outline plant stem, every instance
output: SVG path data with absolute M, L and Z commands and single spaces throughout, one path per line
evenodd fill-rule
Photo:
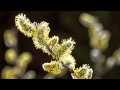
M 65 64 L 62 62 L 61 62 L 63 66 L 64 67 L 69 71 L 72 73 L 75 72 Z

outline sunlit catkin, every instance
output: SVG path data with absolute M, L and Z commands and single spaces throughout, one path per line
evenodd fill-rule
M 74 73 L 71 73 L 71 75 L 73 78 L 74 79 L 91 79 L 92 77 L 93 71 L 90 67 L 89 65 L 85 64 L 83 64 L 81 68 L 80 66 L 79 69 L 77 67 L 74 71 Z
M 45 71 L 49 71 L 47 72 L 57 75 L 55 74 L 60 74 L 61 72 L 62 67 L 61 64 L 55 61 L 51 61 L 50 63 L 44 63 L 42 66 Z
M 75 40 L 72 40 L 72 38 L 70 38 L 66 40 L 64 38 L 61 44 L 57 53 L 57 54 L 59 57 L 65 54 L 71 54 L 71 53 L 74 48 L 74 44 L 77 44 L 73 41 Z
M 15 25 L 16 25 L 18 30 L 20 30 L 20 32 L 24 34 L 24 35 L 28 37 L 32 37 L 32 34 L 35 29 L 36 31 L 36 27 L 34 23 L 30 23 L 32 22 L 27 18 L 25 14 L 22 13 L 18 15 L 15 17 Z

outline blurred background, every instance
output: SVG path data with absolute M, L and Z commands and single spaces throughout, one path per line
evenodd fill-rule
M 120 50 L 118 50 L 120 46 L 120 12 L 118 11 L 0 11 L 0 72 L 1 76 L 0 78 L 5 78 L 4 75 L 6 75 L 3 71 L 5 67 L 8 68 L 13 67 L 16 65 L 11 61 L 12 62 L 7 61 L 5 53 L 11 46 L 7 44 L 6 45 L 5 36 L 4 34 L 6 30 L 11 29 L 12 29 L 15 35 L 14 49 L 18 50 L 17 51 L 17 56 L 13 55 L 11 58 L 15 57 L 16 60 L 23 52 L 29 52 L 30 55 L 27 54 L 28 56 L 31 60 L 27 66 L 24 72 L 24 76 L 23 74 L 18 78 L 27 78 L 27 74 L 29 73 L 30 78 L 39 79 L 47 78 L 60 79 L 72 79 L 70 72 L 65 72 L 65 74 L 60 76 L 56 76 L 49 74 L 45 71 L 43 70 L 42 65 L 42 64 L 46 62 L 50 62 L 52 58 L 40 50 L 35 48 L 31 38 L 28 38 L 18 31 L 17 30 L 15 26 L 15 16 L 19 14 L 20 13 L 24 13 L 29 18 L 31 22 L 36 22 L 41 23 L 39 22 L 44 21 L 48 22 L 51 30 L 50 33 L 50 37 L 54 35 L 59 36 L 60 40 L 65 39 L 72 37 L 76 43 L 75 47 L 72 53 L 72 54 L 76 60 L 77 65 L 75 66 L 77 67 L 81 66 L 83 64 L 89 64 L 93 70 L 93 78 L 108 79 L 120 79 L 120 68 L 119 64 L 115 64 L 115 58 L 114 60 L 109 58 L 110 57 L 114 58 L 116 57 L 112 57 L 115 52 L 117 49 L 117 61 L 119 61 L 120 59 Z M 93 59 L 91 55 L 91 50 L 95 49 L 89 44 L 90 39 L 89 34 L 89 28 L 84 26 L 80 21 L 80 15 L 84 13 L 87 13 L 92 15 L 98 18 L 99 22 L 104 26 L 102 27 L 110 33 L 110 38 L 108 42 L 108 46 L 104 51 L 100 52 L 106 58 L 102 63 L 102 65 L 97 64 L 101 62 L 96 63 Z M 109 66 L 109 70 L 105 71 L 105 73 L 101 74 L 102 72 L 98 70 L 100 66 L 101 70 L 105 70 L 104 69 L 107 60 L 109 59 L 110 66 L 108 63 L 107 66 L 108 68 Z M 11 51 L 12 54 L 15 51 Z M 11 71 L 10 74 L 14 71 Z M 17 78 L 17 77 L 18 76 L 14 77 Z M 93 52 L 96 53 L 98 52 Z M 19 73 L 18 71 L 17 74 Z

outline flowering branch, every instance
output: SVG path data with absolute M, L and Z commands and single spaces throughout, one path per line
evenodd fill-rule
M 16 25 L 18 30 L 26 36 L 28 37 L 32 37 L 33 42 L 36 48 L 36 49 L 40 49 L 45 53 L 52 56 L 53 60 L 52 59 L 50 63 L 44 63 L 42 66 L 44 70 L 55 75 L 60 74 L 62 70 L 62 69 L 66 68 L 67 70 L 71 72 L 71 77 L 72 75 L 73 79 L 91 79 L 92 77 L 93 70 L 91 69 L 89 65 L 85 64 L 83 64 L 83 66 L 78 69 L 79 68 L 75 69 L 76 61 L 72 55 L 71 56 L 72 51 L 74 48 L 74 44 L 76 44 L 74 40 L 73 41 L 71 37 L 68 39 L 63 39 L 61 43 L 59 45 L 59 37 L 57 36 L 49 37 L 50 28 L 48 27 L 49 23 L 42 21 L 41 23 L 37 23 L 35 22 L 31 23 L 31 22 L 23 13 L 18 15 L 15 18 L 15 25 Z

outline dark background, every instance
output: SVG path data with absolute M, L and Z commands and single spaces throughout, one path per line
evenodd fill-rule
M 120 12 L 118 11 L 1 11 L 0 14 L 0 73 L 4 66 L 9 65 L 5 62 L 4 55 L 5 52 L 8 48 L 5 46 L 3 38 L 3 34 L 6 29 L 10 29 L 15 26 L 15 16 L 19 14 L 20 13 L 24 13 L 31 21 L 32 22 L 38 22 L 44 21 L 48 22 L 51 30 L 50 33 L 50 37 L 54 35 L 59 36 L 60 40 L 70 38 L 68 37 L 72 37 L 76 42 L 75 48 L 72 53 L 72 54 L 75 58 L 77 63 L 76 67 L 78 67 L 85 63 L 90 65 L 93 69 L 94 65 L 94 63 L 90 60 L 90 56 L 89 55 L 91 48 L 89 45 L 89 42 L 88 29 L 83 26 L 79 21 L 79 15 L 84 12 L 87 12 L 98 17 L 100 22 L 103 24 L 104 28 L 110 31 L 111 35 L 108 48 L 106 50 L 103 54 L 107 57 L 111 56 L 115 50 L 119 48 L 120 44 Z M 19 32 L 18 33 L 18 41 L 19 53 L 26 51 L 30 52 L 33 56 L 33 59 L 31 63 L 29 64 L 28 69 L 29 70 L 33 70 L 37 73 L 37 77 L 35 78 L 43 78 L 44 76 L 47 72 L 44 71 L 42 67 L 42 64 L 46 62 L 50 62 L 51 58 L 51 56 L 49 56 L 41 51 L 41 50 L 35 48 L 34 46 L 31 38 L 28 38 Z M 120 66 L 115 66 L 112 70 L 105 74 L 102 78 L 119 78 L 120 80 Z M 63 78 L 64 80 L 64 78 L 68 79 L 71 78 L 70 73 L 67 73 Z

